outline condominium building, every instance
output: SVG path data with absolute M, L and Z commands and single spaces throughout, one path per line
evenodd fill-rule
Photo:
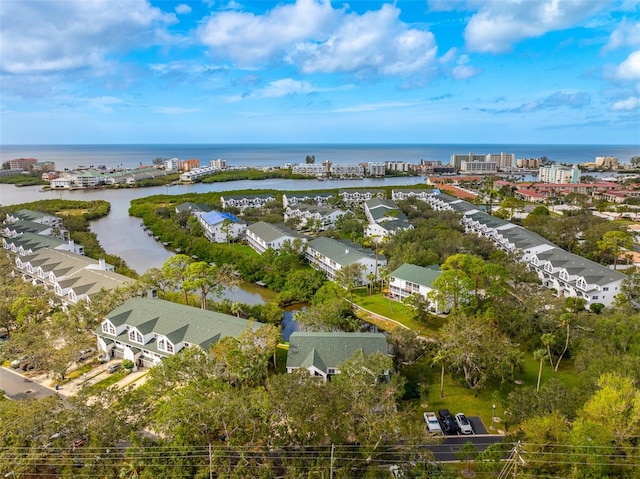
M 552 164 L 547 166 L 541 166 L 539 170 L 539 181 L 545 183 L 579 183 L 581 173 L 577 166 L 570 167 Z

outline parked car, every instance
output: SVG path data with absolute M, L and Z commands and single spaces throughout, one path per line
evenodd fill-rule
M 24 356 L 22 356 L 14 360 L 10 363 L 10 367 L 15 369 L 19 368 L 20 364 L 27 358 Z
M 448 409 L 440 409 L 438 412 L 444 432 L 448 434 L 458 434 L 458 428 L 456 422 L 451 414 Z
M 461 433 L 464 434 L 473 434 L 474 432 L 471 424 L 467 417 L 462 413 L 457 413 L 455 416 L 455 420 Z
M 429 432 L 437 434 L 442 434 L 442 429 L 435 413 L 433 412 L 425 412 L 423 414 L 424 420 L 427 426 Z
M 77 362 L 81 362 L 87 359 L 92 356 L 96 349 L 90 348 L 86 349 L 84 349 L 80 351 L 78 356 L 77 358 Z
M 114 373 L 119 370 L 120 370 L 122 366 L 121 363 L 115 363 L 109 366 L 108 365 L 107 372 L 110 373 Z

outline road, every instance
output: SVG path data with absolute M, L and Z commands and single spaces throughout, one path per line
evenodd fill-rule
M 464 444 L 469 440 L 475 446 L 478 452 L 482 452 L 491 444 L 503 442 L 504 438 L 502 435 L 468 435 L 466 436 L 447 436 L 441 444 L 427 446 L 433 453 L 436 462 L 443 462 L 458 461 L 459 457 L 456 455 Z
M 11 399 L 17 400 L 29 398 L 35 398 L 39 399 L 57 394 L 54 390 L 41 385 L 25 377 L 20 373 L 7 368 L 0 367 L 0 389 L 4 391 L 5 395 Z

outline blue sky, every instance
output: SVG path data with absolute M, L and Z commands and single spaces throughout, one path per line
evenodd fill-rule
M 312 0 L 284 1 L 16 0 L 3 0 L 0 4 L 0 144 L 149 143 L 475 143 L 640 144 L 640 0 L 398 0 L 391 3 L 367 1 L 335 2 Z

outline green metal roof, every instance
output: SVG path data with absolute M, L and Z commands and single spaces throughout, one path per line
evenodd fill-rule
M 390 274 L 390 276 L 406 281 L 427 287 L 432 288 L 433 282 L 440 276 L 441 271 L 437 265 L 432 265 L 428 267 L 424 267 L 407 263 L 405 263 Z
M 266 242 L 269 243 L 285 236 L 296 238 L 305 238 L 302 234 L 296 232 L 282 224 L 274 224 L 261 221 L 250 225 L 247 229 Z

